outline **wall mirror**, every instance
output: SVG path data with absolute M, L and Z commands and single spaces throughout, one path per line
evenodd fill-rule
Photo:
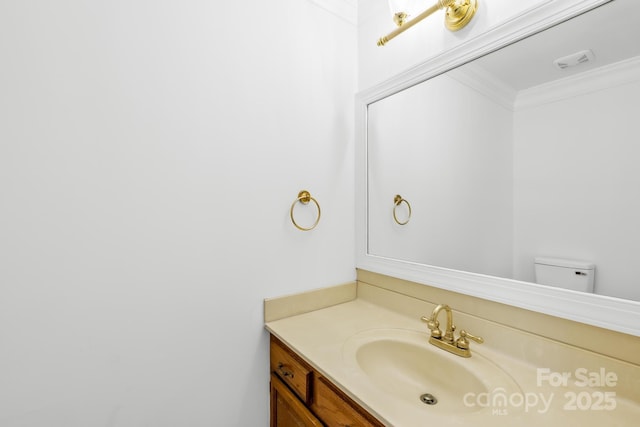
M 634 268 L 640 256 L 640 144 L 635 132 L 640 100 L 640 1 L 617 0 L 578 2 L 573 10 L 543 10 L 478 41 L 475 46 L 467 46 L 358 95 L 359 186 L 358 267 L 509 304 L 640 336 L 640 279 Z M 534 258 L 549 257 L 588 261 L 595 265 L 594 293 L 583 293 L 534 283 Z M 528 28 L 528 35 L 513 28 Z

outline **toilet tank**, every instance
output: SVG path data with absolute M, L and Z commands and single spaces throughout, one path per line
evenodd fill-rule
M 535 257 L 535 281 L 540 284 L 568 289 L 579 291 L 592 293 L 594 288 L 595 265 L 590 262 L 557 258 L 539 257 Z

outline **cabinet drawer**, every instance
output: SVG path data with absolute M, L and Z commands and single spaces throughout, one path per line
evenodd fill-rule
M 289 350 L 276 338 L 272 336 L 270 347 L 270 365 L 271 371 L 275 374 L 293 390 L 304 403 L 310 404 L 312 395 L 311 390 L 313 373 L 312 368 Z
M 345 395 L 327 380 L 322 377 L 316 377 L 314 384 L 314 402 L 312 406 L 313 411 L 327 426 L 334 427 L 384 427 L 380 423 L 371 416 L 356 409 L 357 404 Z

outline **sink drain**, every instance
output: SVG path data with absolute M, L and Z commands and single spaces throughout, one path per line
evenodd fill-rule
M 429 393 L 425 393 L 420 396 L 420 400 L 424 403 L 428 405 L 433 405 L 437 404 L 438 401 L 436 397 L 433 395 Z

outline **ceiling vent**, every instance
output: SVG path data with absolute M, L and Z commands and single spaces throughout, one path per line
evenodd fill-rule
M 585 63 L 592 62 L 595 58 L 593 52 L 590 50 L 585 50 L 560 58 L 553 61 L 553 64 L 560 69 L 564 69 L 577 66 Z

